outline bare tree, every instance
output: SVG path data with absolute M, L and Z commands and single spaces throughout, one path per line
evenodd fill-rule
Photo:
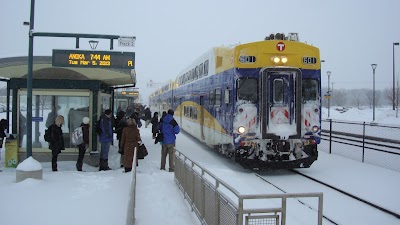
M 367 89 L 365 89 L 365 98 L 367 102 L 367 103 L 371 109 L 373 106 L 373 90 Z
M 354 97 L 353 100 L 353 104 L 357 106 L 356 107 L 360 109 L 364 101 L 363 102 L 362 96 L 363 98 L 363 93 L 361 92 L 359 92 L 354 95 L 352 96 Z
M 393 100 L 394 95 L 393 97 L 393 92 L 392 88 L 385 88 L 384 91 L 384 95 L 386 100 L 391 103 L 395 100 Z
M 332 92 L 332 96 L 331 103 L 333 102 L 333 105 L 338 106 L 345 106 L 346 104 L 346 91 L 343 89 L 336 89 L 336 90 Z

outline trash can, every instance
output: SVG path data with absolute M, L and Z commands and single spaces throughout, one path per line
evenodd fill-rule
M 18 150 L 19 146 L 18 143 L 18 139 L 15 138 L 6 138 L 5 143 L 5 167 L 12 168 L 16 168 L 18 164 Z M 15 134 L 11 134 L 13 135 L 10 137 L 19 137 Z

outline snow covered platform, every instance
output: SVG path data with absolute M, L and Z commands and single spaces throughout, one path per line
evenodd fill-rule
M 51 163 L 41 163 L 43 170 L 43 180 L 29 179 L 16 183 L 15 179 L 16 169 L 4 168 L 4 164 L 0 164 L 0 199 L 0 210 L 3 224 L 13 224 L 68 225 L 72 224 L 81 225 L 92 224 L 103 225 L 116 224 L 125 225 L 132 173 L 124 173 L 119 164 L 119 155 L 116 147 L 111 146 L 109 164 L 113 170 L 99 172 L 97 167 L 93 167 L 86 164 L 82 167 L 85 172 L 78 172 L 75 168 L 75 161 L 58 162 L 58 172 L 51 172 Z M 179 225 L 200 225 L 201 223 L 191 209 L 174 180 L 174 174 L 160 169 L 161 148 L 151 137 L 151 128 L 141 127 L 141 136 L 147 147 L 149 154 L 145 159 L 139 161 L 136 179 L 136 205 L 135 209 L 136 225 L 170 224 Z M 400 213 L 398 189 L 400 185 L 400 173 L 379 167 L 333 155 L 321 151 L 318 159 L 309 169 L 298 169 L 303 173 L 386 208 L 394 212 Z M 269 181 L 279 186 L 291 187 L 286 189 L 289 193 L 310 192 L 324 192 L 324 213 L 340 224 L 345 225 L 359 224 L 370 225 L 380 224 L 391 225 L 399 224 L 399 219 L 362 204 L 354 200 L 350 200 L 344 196 L 338 197 L 328 188 L 322 188 L 311 181 L 306 183 L 287 171 L 278 171 L 267 175 Z M 254 193 L 280 193 L 273 187 L 269 187 L 267 183 L 253 175 L 252 171 L 246 170 L 231 160 L 193 141 L 194 140 L 183 133 L 178 135 L 176 148 L 190 158 L 209 170 L 243 194 Z M 14 213 L 16 208 L 20 212 L 24 212 L 24 216 L 18 216 Z M 37 217 L 45 212 L 47 216 Z

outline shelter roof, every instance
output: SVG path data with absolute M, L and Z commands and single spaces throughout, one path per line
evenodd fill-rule
M 32 79 L 49 79 L 82 80 L 99 80 L 110 86 L 135 85 L 136 83 L 136 77 L 135 70 L 127 69 L 90 68 L 68 67 L 52 67 L 52 56 L 33 56 L 33 70 Z M 26 78 L 28 70 L 27 66 L 28 64 L 28 59 L 27 55 L 22 57 L 18 57 L 0 58 L 0 77 L 12 79 L 13 78 Z

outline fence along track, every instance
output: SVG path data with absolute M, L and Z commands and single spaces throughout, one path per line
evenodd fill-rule
M 321 140 L 327 141 L 328 145 L 327 152 L 330 154 L 336 154 L 385 168 L 400 172 L 400 141 L 397 139 L 400 134 L 400 126 L 393 126 L 377 124 L 373 123 L 369 124 L 364 122 L 338 121 L 332 120 L 322 120 L 322 127 Z M 354 146 L 356 148 L 344 148 L 342 145 Z
M 287 209 L 287 200 L 294 198 L 318 198 L 317 224 L 322 225 L 323 193 L 306 193 L 284 194 L 271 194 L 243 195 L 210 172 L 194 162 L 180 152 L 176 150 L 175 159 L 175 181 L 195 213 L 203 224 L 212 225 L 249 225 L 253 224 L 266 225 L 271 224 L 282 225 L 286 225 Z M 265 200 L 276 199 L 281 203 L 278 207 L 269 208 L 249 207 L 251 200 L 261 199 Z

